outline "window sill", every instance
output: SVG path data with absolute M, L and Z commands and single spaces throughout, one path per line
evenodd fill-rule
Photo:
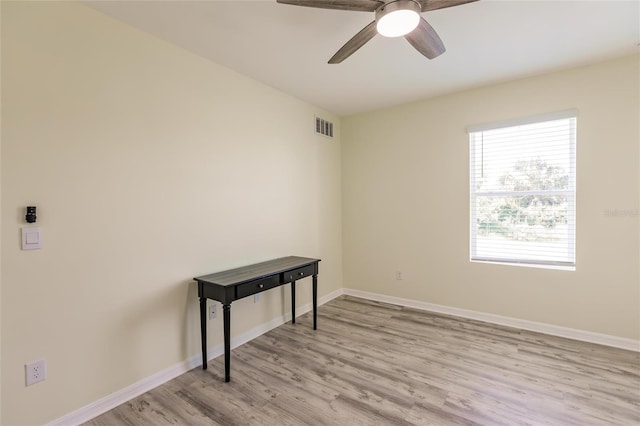
M 512 266 L 525 267 L 529 268 L 546 269 L 554 270 L 571 271 L 575 271 L 576 269 L 575 265 L 558 265 L 546 264 L 530 263 L 514 261 L 490 260 L 474 259 L 470 259 L 470 263 L 479 263 Z

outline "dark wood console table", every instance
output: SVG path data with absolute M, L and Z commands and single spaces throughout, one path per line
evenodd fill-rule
M 225 374 L 225 382 L 230 382 L 230 306 L 233 301 L 286 284 L 291 283 L 292 324 L 295 324 L 295 281 L 312 275 L 313 290 L 313 329 L 317 330 L 317 279 L 319 259 L 290 256 L 194 278 L 198 285 L 198 295 L 200 303 L 200 313 L 203 369 L 207 369 L 207 340 L 206 323 L 207 319 L 206 304 L 206 298 L 221 302 L 223 306 Z

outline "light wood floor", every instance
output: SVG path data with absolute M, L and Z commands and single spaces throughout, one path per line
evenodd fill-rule
M 448 425 L 640 425 L 640 354 L 521 330 L 436 314 L 345 296 L 319 307 L 318 331 L 311 331 L 309 313 L 301 317 L 296 325 L 285 324 L 232 351 L 230 383 L 223 383 L 223 360 L 220 356 L 211 362 L 207 371 L 197 368 L 91 421 L 88 425 Z

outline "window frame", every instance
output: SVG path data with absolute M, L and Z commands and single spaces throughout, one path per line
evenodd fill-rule
M 469 231 L 469 258 L 471 262 L 490 263 L 567 270 L 575 271 L 576 259 L 576 230 L 577 226 L 576 203 L 577 190 L 576 171 L 577 120 L 578 114 L 577 108 L 517 119 L 477 125 L 467 127 L 469 142 L 469 191 L 470 212 Z M 560 120 L 569 119 L 575 120 L 570 124 L 569 146 L 570 164 L 568 175 L 568 189 L 512 191 L 476 191 L 476 142 L 473 137 L 480 132 Z M 509 258 L 497 256 L 478 256 L 477 251 L 477 233 L 478 227 L 476 207 L 478 197 L 515 197 L 527 195 L 556 195 L 565 196 L 567 200 L 567 214 L 569 224 L 567 234 L 567 251 L 569 255 L 567 261 L 542 260 L 524 256 L 520 258 Z

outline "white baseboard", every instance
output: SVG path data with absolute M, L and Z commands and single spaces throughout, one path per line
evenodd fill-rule
M 463 309 L 451 307 L 397 297 L 351 289 L 344 289 L 344 294 L 356 297 L 398 305 L 433 312 L 451 315 L 506 326 L 587 342 L 634 351 L 640 352 L 640 341 L 631 339 L 548 324 Z
M 195 355 L 168 368 L 150 376 L 66 415 L 46 424 L 46 426 L 63 426 L 78 425 L 88 421 L 144 393 L 153 389 L 202 364 L 202 355 Z M 291 320 L 291 313 L 289 312 L 231 339 L 231 347 L 235 348 Z M 224 350 L 223 343 L 207 348 L 208 360 L 211 360 L 223 354 Z M 343 289 L 339 289 L 317 299 L 319 306 L 326 303 L 343 294 Z M 312 311 L 312 302 L 296 308 L 296 317 Z
M 339 289 L 319 298 L 318 305 L 322 305 L 344 294 L 356 297 L 466 318 L 562 337 L 640 352 L 640 341 L 542 323 L 434 304 L 408 299 L 351 289 Z M 98 416 L 202 364 L 202 355 L 195 355 L 170 367 L 64 416 L 47 424 L 47 426 L 65 426 L 81 424 Z M 291 319 L 291 314 L 287 313 L 231 339 L 231 347 L 235 348 L 283 324 Z M 207 348 L 209 361 L 223 354 L 223 343 Z M 302 315 L 312 310 L 312 304 L 309 303 L 296 308 L 296 316 Z

